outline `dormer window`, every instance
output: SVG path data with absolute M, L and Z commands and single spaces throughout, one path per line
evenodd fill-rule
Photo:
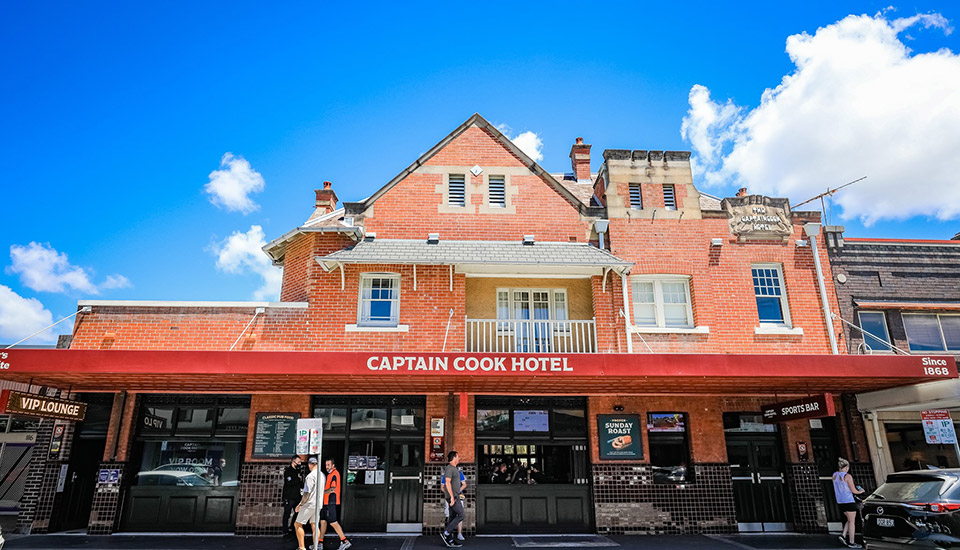
M 630 183 L 629 186 L 629 205 L 631 209 L 641 210 L 643 208 L 642 201 L 641 185 L 638 183 Z
M 462 174 L 450 174 L 448 178 L 448 205 L 456 207 L 465 207 L 465 176 Z
M 674 185 L 670 184 L 664 184 L 663 187 L 663 191 L 664 205 L 667 210 L 676 210 L 677 206 L 675 193 L 675 189 Z
M 506 207 L 505 186 L 505 177 L 501 175 L 497 176 L 491 175 L 488 180 L 489 194 L 489 205 L 492 207 L 498 207 L 502 208 Z

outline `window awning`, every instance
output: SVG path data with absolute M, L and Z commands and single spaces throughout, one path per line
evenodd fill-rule
M 548 270 L 552 273 L 583 273 L 602 274 L 604 269 L 611 269 L 618 273 L 627 273 L 633 264 L 620 259 L 606 251 L 585 243 L 537 242 L 530 244 L 506 241 L 446 241 L 428 242 L 424 240 L 389 239 L 370 239 L 359 242 L 355 246 L 315 259 L 324 269 L 331 270 L 343 264 L 455 265 L 459 272 L 489 271 L 493 268 L 509 267 L 511 271 L 523 271 Z
M 960 303 L 952 302 L 918 301 L 877 301 L 855 300 L 856 306 L 862 310 L 874 309 L 883 310 L 893 309 L 906 310 L 955 311 L 960 311 Z

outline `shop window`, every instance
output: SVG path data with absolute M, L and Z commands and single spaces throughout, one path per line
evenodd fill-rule
M 932 314 L 902 314 L 905 329 L 910 351 L 960 351 L 960 315 Z
M 489 187 L 489 202 L 491 207 L 498 207 L 503 208 L 506 206 L 505 183 L 505 176 L 500 175 L 498 176 L 490 176 L 488 181 Z
M 586 417 L 584 409 L 555 409 L 553 412 L 553 435 L 561 437 L 565 435 L 574 436 L 582 436 L 587 430 Z
M 544 484 L 570 484 L 575 482 L 575 472 L 586 470 L 586 452 L 577 452 L 577 445 L 561 444 L 518 444 L 514 445 L 486 444 L 478 447 L 478 484 L 517 484 L 521 485 Z
M 858 314 L 861 328 L 863 332 L 863 341 L 871 350 L 884 351 L 891 351 L 890 340 L 884 313 L 878 312 L 860 311 Z
M 198 408 L 182 407 L 178 409 L 176 433 L 180 434 L 200 432 L 209 432 L 213 430 L 214 408 Z
M 510 411 L 507 409 L 477 409 L 476 414 L 476 428 L 478 432 L 490 433 L 505 432 L 510 432 Z
M 202 488 L 221 486 L 237 486 L 239 482 L 239 465 L 242 458 L 242 442 L 228 442 L 196 440 L 192 441 L 148 441 L 143 443 L 140 470 L 136 475 L 136 484 L 143 486 L 158 486 Z
M 320 418 L 324 420 L 323 427 L 325 433 L 341 433 L 346 431 L 347 408 L 324 408 L 315 408 L 313 418 Z
M 385 481 L 385 471 L 386 441 L 352 440 L 349 444 L 349 451 L 346 472 L 346 485 L 383 485 Z
M 956 468 L 960 466 L 953 445 L 939 445 L 927 443 L 921 423 L 918 421 L 914 423 L 884 423 L 886 437 L 894 471 L 924 470 L 932 468 Z
M 391 458 L 391 466 L 396 467 L 421 467 L 423 463 L 423 445 L 420 441 L 409 443 L 395 443 L 391 446 L 393 454 Z
M 383 408 L 353 408 L 351 415 L 350 431 L 385 431 L 387 426 L 387 409 Z
M 229 407 L 222 407 L 218 409 L 216 428 L 218 433 L 245 433 L 249 422 L 249 408 Z
M 689 328 L 693 326 L 693 319 L 689 288 L 689 278 L 685 276 L 659 276 L 639 275 L 631 277 L 633 294 L 634 324 L 638 326 L 650 326 L 666 328 Z
M 462 174 L 450 174 L 448 177 L 448 205 L 456 207 L 465 207 L 465 176 Z
M 423 434 L 425 427 L 424 410 L 419 408 L 391 408 L 391 431 L 396 432 L 409 432 Z
M 177 410 L 172 406 L 144 406 L 142 409 L 142 419 L 140 424 L 142 433 L 161 434 L 167 434 L 172 433 L 174 425 L 174 416 Z
M 777 264 L 754 264 L 752 268 L 752 277 L 760 325 L 790 326 L 790 321 L 781 267 Z
M 363 274 L 361 278 L 360 303 L 358 324 L 362 326 L 397 326 L 399 318 L 400 276 L 395 274 Z
M 648 444 L 651 466 L 653 470 L 653 478 L 655 483 L 682 483 L 692 480 L 692 469 L 690 461 L 689 442 L 686 413 L 671 412 L 667 413 L 647 413 Z

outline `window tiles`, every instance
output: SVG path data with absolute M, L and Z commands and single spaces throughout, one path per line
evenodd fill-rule
M 465 176 L 462 174 L 450 174 L 448 177 L 448 205 L 456 207 L 465 207 Z

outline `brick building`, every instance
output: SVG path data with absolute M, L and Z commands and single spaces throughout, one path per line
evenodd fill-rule
M 606 149 L 598 174 L 590 173 L 590 146 L 578 138 L 571 148 L 571 174 L 549 174 L 480 116 L 475 114 L 375 193 L 362 201 L 341 203 L 330 184 L 323 185 L 304 224 L 277 238 L 263 249 L 284 270 L 280 302 L 81 302 L 70 350 L 10 350 L 5 378 L 55 387 L 111 419 L 105 434 L 88 433 L 84 423 L 41 421 L 39 446 L 70 440 L 70 448 L 34 453 L 37 477 L 26 490 L 41 504 L 20 514 L 24 531 L 63 530 L 67 516 L 87 518 L 88 532 L 217 530 L 245 534 L 280 534 L 280 473 L 288 457 L 270 451 L 280 418 L 323 418 L 323 456 L 337 460 L 345 480 L 341 515 L 347 530 L 436 532 L 443 518 L 438 484 L 443 452 L 458 449 L 467 480 L 465 532 L 727 533 L 742 530 L 824 531 L 835 515 L 819 479 L 841 455 L 852 459 L 858 477 L 873 475 L 865 431 L 852 394 L 957 376 L 953 357 L 938 374 L 924 371 L 923 357 L 851 355 L 841 321 L 826 322 L 839 307 L 827 252 L 818 239 L 819 213 L 792 211 L 786 200 L 743 193 L 721 200 L 693 187 L 688 152 Z M 824 417 L 764 424 L 763 406 L 817 397 Z M 512 482 L 493 473 L 503 463 Z
M 847 353 L 876 356 L 936 353 L 957 356 L 960 352 L 960 273 L 956 270 L 960 262 L 960 240 L 925 240 L 844 238 L 842 226 L 827 227 L 829 251 L 840 307 L 839 313 L 846 323 Z M 955 419 L 960 408 L 960 384 L 955 380 L 917 385 L 896 390 L 884 390 L 858 395 L 858 405 L 869 425 L 867 434 L 878 480 L 895 471 L 928 467 L 959 467 L 960 463 L 953 445 L 932 445 L 927 443 L 921 423 L 921 410 L 948 409 Z M 939 365 L 930 363 L 927 368 L 936 369 Z

